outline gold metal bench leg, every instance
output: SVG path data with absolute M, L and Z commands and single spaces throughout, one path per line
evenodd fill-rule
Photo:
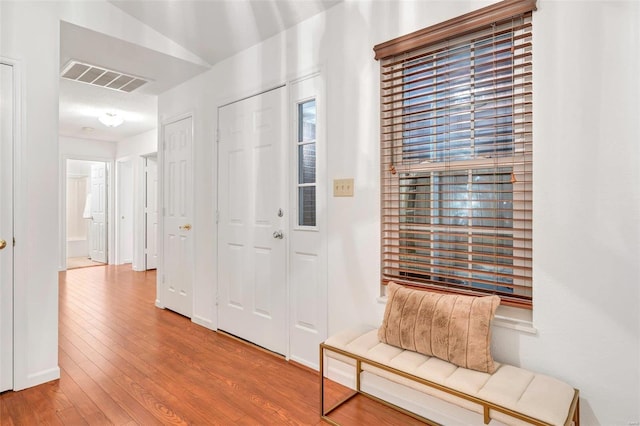
M 344 399 L 339 401 L 330 408 L 325 410 L 325 402 L 324 398 L 325 394 L 324 389 L 324 383 L 325 379 L 324 374 L 324 347 L 320 346 L 319 360 L 320 374 L 320 411 L 322 420 L 335 426 L 341 426 L 336 422 L 327 416 L 330 414 L 330 413 L 345 403 L 350 400 L 360 392 L 356 391 L 349 395 Z M 357 370 L 361 370 L 360 363 L 359 360 L 356 365 Z M 358 389 L 360 385 L 359 378 L 359 373 L 356 385 Z
M 320 409 L 321 417 L 323 417 L 325 413 L 324 410 L 324 349 L 321 345 L 319 348 L 319 359 L 320 393 Z

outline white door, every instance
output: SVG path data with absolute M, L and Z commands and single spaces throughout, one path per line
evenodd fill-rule
M 158 249 L 157 239 L 158 233 L 158 189 L 157 166 L 157 158 L 153 157 L 146 157 L 145 176 L 145 260 L 146 270 L 157 269 Z
M 287 354 L 286 309 L 286 238 L 287 222 L 285 126 L 286 89 L 280 88 L 219 108 L 219 181 L 218 194 L 219 216 L 218 230 L 219 276 L 219 329 L 240 337 L 280 354 Z
M 117 262 L 121 264 L 133 263 L 133 240 L 134 236 L 133 221 L 133 168 L 131 160 L 121 161 L 117 163 L 118 171 L 118 257 Z
M 164 218 L 163 231 L 164 235 L 163 244 L 163 269 L 162 273 L 164 296 L 163 303 L 165 307 L 188 317 L 192 315 L 193 302 L 192 296 L 193 246 L 193 190 L 192 147 L 193 140 L 192 131 L 192 117 L 164 125 L 163 190 L 163 206 Z
M 13 388 L 13 340 L 12 336 L 13 324 L 13 184 L 13 102 L 13 70 L 11 66 L 0 63 L 0 392 L 8 390 Z
M 107 263 L 107 199 L 106 195 L 107 183 L 107 177 L 106 164 L 91 164 L 91 212 L 90 245 L 90 256 L 93 261 Z
M 292 225 L 289 241 L 290 280 L 289 331 L 290 359 L 314 369 L 319 369 L 318 345 L 327 338 L 327 234 L 326 205 L 327 190 L 325 113 L 321 75 L 317 75 L 296 81 L 290 87 L 291 140 L 290 149 L 294 173 L 290 180 L 294 189 L 290 195 L 290 202 L 293 208 Z

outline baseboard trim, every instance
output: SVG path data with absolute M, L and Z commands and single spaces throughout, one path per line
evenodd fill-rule
M 315 371 L 319 371 L 319 366 L 317 362 L 312 362 L 297 356 L 292 355 L 291 357 L 290 355 L 289 361 L 293 362 L 311 370 Z
M 40 372 L 28 375 L 23 383 L 22 381 L 16 379 L 14 383 L 14 391 L 18 391 L 52 381 L 60 378 L 60 367 L 56 367 L 46 370 Z
M 355 389 L 355 374 L 349 372 L 335 366 L 330 365 L 334 362 L 340 362 L 335 360 L 329 360 L 329 365 L 326 371 L 326 377 L 331 380 L 351 389 Z M 346 368 L 354 369 L 350 366 Z
M 202 317 L 195 315 L 191 318 L 191 319 L 193 323 L 215 331 L 216 329 L 214 324 L 212 320 Z

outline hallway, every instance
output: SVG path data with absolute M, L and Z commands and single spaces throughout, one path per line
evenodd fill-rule
M 60 273 L 59 363 L 62 379 L 19 392 L 6 392 L 0 396 L 0 425 L 80 425 L 223 424 L 322 424 L 318 414 L 318 378 L 315 372 L 296 366 L 260 349 L 204 328 L 177 314 L 155 307 L 156 271 L 133 272 L 129 265 L 77 269 Z M 360 396 L 335 414 L 335 419 L 347 424 L 411 424 L 414 420 Z M 328 396 L 337 398 L 335 385 Z

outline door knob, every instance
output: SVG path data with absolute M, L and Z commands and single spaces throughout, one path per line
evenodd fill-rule
M 273 236 L 273 238 L 278 239 L 283 239 L 284 235 L 282 231 L 280 230 L 276 231 L 274 231 Z
M 4 249 L 5 248 L 7 244 L 5 240 L 4 239 L 0 239 L 0 250 Z
M 179 226 L 179 229 L 188 231 L 191 230 L 192 226 L 190 224 L 186 224 L 182 226 Z

